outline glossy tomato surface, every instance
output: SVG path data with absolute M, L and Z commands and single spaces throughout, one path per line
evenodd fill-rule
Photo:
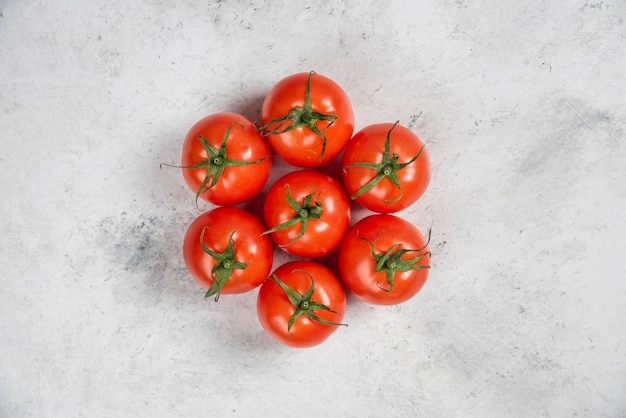
M 200 120 L 190 129 L 185 138 L 182 153 L 181 162 L 184 179 L 191 190 L 196 193 L 200 190 L 199 197 L 216 205 L 233 205 L 247 201 L 259 193 L 266 183 L 269 175 L 272 161 L 271 150 L 266 140 L 260 136 L 251 122 L 240 114 L 224 112 L 211 115 Z M 217 169 L 214 158 L 207 150 L 200 137 L 205 139 L 208 144 L 216 150 L 222 150 L 222 156 L 216 161 L 224 167 L 215 184 L 211 184 L 216 176 L 211 176 L 206 184 L 208 167 L 193 168 L 189 167 L 206 162 Z M 227 133 L 225 150 L 221 148 Z
M 288 163 L 300 167 L 310 168 L 325 165 L 340 154 L 351 137 L 354 129 L 354 115 L 349 98 L 340 86 L 331 79 L 316 73 L 299 73 L 287 77 L 278 82 L 267 95 L 262 106 L 262 124 L 267 128 L 266 132 L 275 131 L 285 131 L 282 133 L 266 135 L 270 144 L 275 153 Z M 306 126 L 301 126 L 294 129 L 288 129 L 294 124 L 294 120 L 272 123 L 289 114 L 294 109 L 303 108 L 305 104 L 307 86 L 310 74 L 310 89 L 309 94 L 311 110 L 319 114 L 335 116 L 333 120 L 320 120 L 314 124 L 326 137 L 324 150 L 324 138 Z
M 383 215 L 379 214 L 366 217 L 359 221 L 348 231 L 339 254 L 339 270 L 341 279 L 347 288 L 360 299 L 371 304 L 384 305 L 394 305 L 407 301 L 417 294 L 423 287 L 428 277 L 431 256 L 428 247 L 427 241 L 418 229 L 408 221 L 393 215 Z M 392 287 L 388 281 L 388 276 L 386 272 L 377 270 L 377 261 L 373 254 L 389 254 L 391 249 L 391 254 L 401 250 L 419 250 L 403 253 L 400 259 L 416 268 L 405 271 L 398 271 L 393 274 Z
M 271 271 L 273 260 L 273 245 L 269 237 L 261 235 L 266 228 L 258 218 L 244 210 L 234 207 L 218 207 L 197 217 L 189 226 L 184 238 L 183 251 L 184 260 L 190 274 L 202 287 L 209 289 L 214 282 L 216 276 L 212 272 L 218 261 L 202 248 L 202 244 L 210 250 L 216 253 L 223 254 L 231 244 L 234 254 L 232 261 L 246 265 L 246 268 L 233 268 L 231 274 L 221 290 L 221 294 L 231 294 L 247 292 L 259 286 Z
M 299 348 L 315 346 L 323 342 L 343 324 L 340 324 L 344 317 L 347 303 L 346 294 L 339 280 L 332 271 L 318 263 L 310 261 L 294 261 L 285 264 L 276 269 L 273 274 L 288 287 L 301 295 L 305 295 L 313 284 L 314 290 L 309 302 L 323 305 L 331 310 L 317 309 L 312 313 L 324 321 L 335 323 L 334 325 L 319 322 L 304 314 L 299 315 L 288 330 L 289 322 L 297 309 L 289 298 L 286 292 L 275 281 L 268 279 L 262 285 L 259 291 L 257 302 L 257 313 L 259 321 L 267 333 L 280 342 L 288 346 Z
M 342 158 L 342 179 L 348 195 L 355 201 L 371 211 L 381 213 L 394 213 L 406 208 L 417 201 L 425 192 L 430 182 L 431 176 L 429 155 L 421 140 L 411 130 L 399 125 L 395 126 L 391 123 L 370 125 L 357 132 L 348 144 Z M 354 197 L 360 190 L 381 173 L 375 169 L 357 165 L 365 163 L 383 165 L 385 153 L 392 158 L 397 155 L 397 164 L 406 164 L 418 155 L 414 161 L 395 172 L 399 184 L 395 184 L 390 178 L 384 177 L 368 191 L 360 196 Z M 385 152 L 385 144 L 389 133 L 389 150 Z
M 266 226 L 270 229 L 276 229 L 293 221 L 297 223 L 280 230 L 269 233 L 277 246 L 288 253 L 304 257 L 318 257 L 327 254 L 339 246 L 350 224 L 350 203 L 340 184 L 330 176 L 309 170 L 301 170 L 289 173 L 277 180 L 270 188 L 265 198 L 263 211 Z M 308 199 L 309 207 L 303 218 L 299 219 L 300 212 L 298 207 L 305 206 Z

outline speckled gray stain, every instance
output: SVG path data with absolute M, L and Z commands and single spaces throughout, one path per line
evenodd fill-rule
M 118 235 L 121 239 L 114 247 L 117 252 L 116 258 L 124 261 L 124 257 L 129 257 L 124 263 L 124 269 L 133 272 L 152 270 L 163 270 L 165 257 L 167 248 L 159 248 L 159 243 L 155 242 L 154 236 L 157 231 L 163 229 L 163 224 L 159 219 L 155 217 L 139 220 L 137 224 L 128 225 L 123 212 L 121 219 L 116 221 L 110 220 L 106 220 L 102 225 L 102 232 L 107 233 L 105 224 L 110 222 L 118 227 L 120 231 L 114 231 L 114 235 Z
M 551 130 L 544 131 L 544 135 L 534 138 L 533 142 L 538 149 L 527 152 L 527 160 L 522 164 L 532 171 L 534 162 L 536 168 L 550 163 L 570 165 L 573 171 L 576 160 L 580 161 L 587 150 L 586 145 L 596 147 L 611 148 L 614 152 L 619 150 L 614 148 L 620 146 L 619 138 L 608 133 L 607 137 L 599 136 L 597 132 L 611 129 L 612 123 L 607 110 L 593 109 L 584 102 L 577 98 L 567 99 L 563 98 L 551 103 L 552 109 L 542 109 L 547 113 L 543 118 L 549 117 L 556 127 Z M 540 124 L 545 124 L 546 120 L 536 121 Z
M 102 253 L 101 257 L 106 259 L 111 267 L 107 272 L 108 276 L 105 280 L 124 299 L 135 297 L 155 297 L 162 298 L 164 292 L 172 290 L 172 283 L 181 281 L 193 283 L 185 268 L 182 258 L 182 237 L 186 224 L 156 216 L 139 215 L 123 212 L 117 216 L 106 217 L 96 225 L 85 225 L 82 231 L 94 231 L 97 235 L 98 248 Z M 202 292 L 198 285 L 198 299 L 201 299 Z M 131 294 L 129 290 L 140 293 Z

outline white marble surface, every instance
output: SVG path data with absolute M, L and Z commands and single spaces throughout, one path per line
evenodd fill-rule
M 626 81 L 626 6 L 623 1 L 456 0 L 379 2 L 353 0 L 322 2 L 111 0 L 0 0 L 0 417 L 288 417 L 626 417 L 626 186 Z M 280 77 L 310 69 L 326 75 L 341 84 L 353 100 L 357 129 L 371 123 L 400 120 L 426 141 L 433 163 L 433 182 L 423 200 L 400 214 L 424 230 L 432 227 L 433 269 L 428 283 L 418 297 L 398 307 L 372 307 L 351 298 L 345 327 L 316 349 L 296 350 L 280 346 L 264 334 L 255 317 L 255 293 L 221 299 L 218 304 L 205 302 L 182 262 L 181 242 L 186 227 L 198 212 L 178 170 L 159 170 L 159 163 L 178 161 L 182 137 L 196 120 L 214 111 L 236 111 L 258 120 L 261 99 Z M 277 163 L 275 174 L 288 169 Z

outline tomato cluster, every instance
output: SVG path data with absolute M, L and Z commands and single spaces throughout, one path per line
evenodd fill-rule
M 423 143 L 413 132 L 397 123 L 370 124 L 354 135 L 354 116 L 350 100 L 342 88 L 329 78 L 312 72 L 291 75 L 278 82 L 267 95 L 261 109 L 261 125 L 256 125 L 240 114 L 223 112 L 211 115 L 197 122 L 189 131 L 184 141 L 181 164 L 184 180 L 198 198 L 217 206 L 193 220 L 186 233 L 183 246 L 184 260 L 191 276 L 206 290 L 205 298 L 251 291 L 260 286 L 257 298 L 257 317 L 267 333 L 284 344 L 294 347 L 310 347 L 325 341 L 342 324 L 347 304 L 346 289 L 367 303 L 385 305 L 402 303 L 415 295 L 424 286 L 430 266 L 430 253 L 427 240 L 416 227 L 394 213 L 409 207 L 423 195 L 430 181 L 430 160 Z M 295 168 L 268 187 L 264 197 L 261 219 L 239 205 L 261 194 L 268 180 L 274 155 Z M 351 226 L 351 200 L 373 213 Z M 272 270 L 276 247 L 298 258 Z M 341 160 L 341 174 L 332 176 L 319 169 L 335 159 Z M 336 254 L 336 268 L 324 266 L 319 257 Z

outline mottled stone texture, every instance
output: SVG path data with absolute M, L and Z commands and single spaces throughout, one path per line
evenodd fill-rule
M 0 1 L 0 405 L 0 417 L 448 417 L 626 417 L 626 100 L 626 7 L 623 1 L 456 0 L 291 2 L 287 1 L 5 1 Z M 341 84 L 353 100 L 357 129 L 371 123 L 399 121 L 421 136 L 431 153 L 433 178 L 430 189 L 418 203 L 400 214 L 425 232 L 432 227 L 433 266 L 426 286 L 413 300 L 396 307 L 371 307 L 351 297 L 346 322 L 324 345 L 306 351 L 283 348 L 265 335 L 255 317 L 255 292 L 208 302 L 185 270 L 180 248 L 185 229 L 198 212 L 178 170 L 158 165 L 178 162 L 182 138 L 192 123 L 211 112 L 236 111 L 258 121 L 263 96 L 279 78 L 309 69 L 328 76 Z M 291 170 L 277 159 L 272 178 Z M 246 206 L 257 212 L 262 196 Z M 368 213 L 355 207 L 354 221 Z M 277 265 L 290 258 L 277 252 Z

